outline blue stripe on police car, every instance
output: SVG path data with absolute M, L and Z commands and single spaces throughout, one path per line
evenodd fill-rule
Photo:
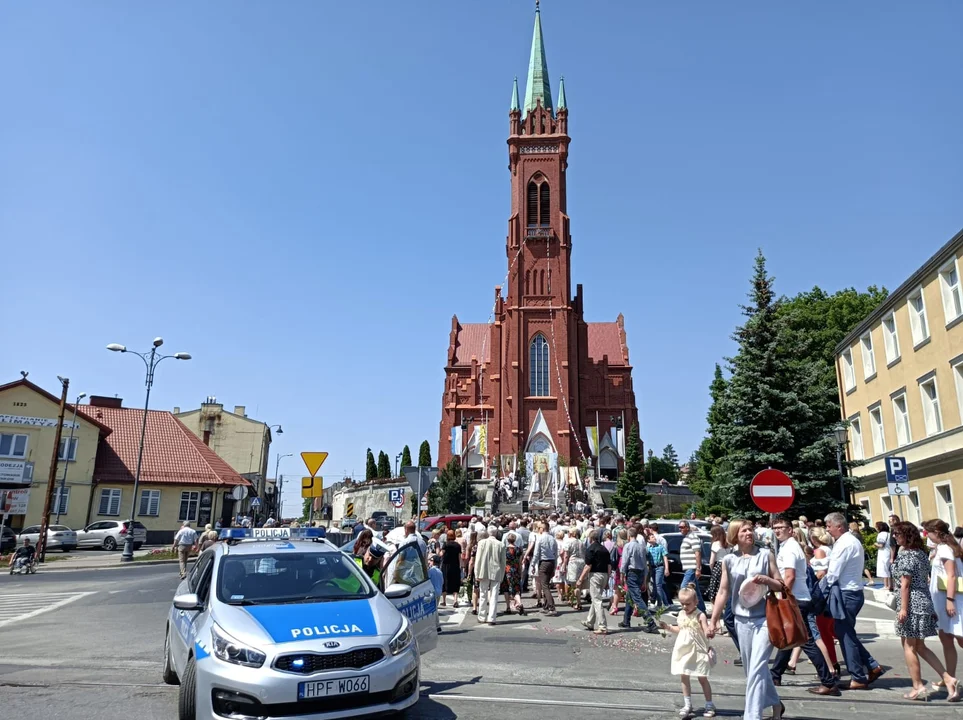
M 367 601 L 349 601 L 299 605 L 268 605 L 247 607 L 243 609 L 260 624 L 275 643 L 300 641 L 313 638 L 330 639 L 341 637 L 361 637 L 377 635 L 377 627 L 371 607 Z

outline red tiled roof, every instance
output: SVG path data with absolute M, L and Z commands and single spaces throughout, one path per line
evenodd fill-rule
M 140 481 L 146 483 L 217 485 L 250 485 L 249 481 L 240 475 L 168 411 L 148 411 L 147 424 Z M 112 431 L 101 443 L 95 462 L 94 478 L 97 483 L 111 482 L 132 483 L 136 472 L 140 435 L 144 416 L 143 410 L 130 408 L 113 408 L 85 405 L 79 405 L 80 413 L 109 427 Z
M 588 324 L 588 355 L 594 362 L 600 362 L 607 354 L 609 366 L 625 365 L 625 349 L 621 341 L 619 324 L 615 322 L 596 322 Z
M 491 350 L 490 325 L 486 323 L 467 323 L 461 325 L 456 338 L 455 357 L 453 365 L 469 366 L 473 355 L 481 364 L 491 361 Z M 484 349 L 484 357 L 481 356 Z

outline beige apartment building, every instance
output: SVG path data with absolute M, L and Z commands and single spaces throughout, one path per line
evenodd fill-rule
M 866 463 L 852 470 L 862 482 L 854 497 L 870 521 L 886 520 L 892 511 L 915 524 L 938 516 L 953 528 L 963 523 L 963 488 L 963 287 L 960 276 L 960 257 L 963 252 L 963 230 L 936 253 L 848 335 L 835 350 L 842 418 L 850 423 L 848 458 Z M 908 464 L 910 493 L 903 499 L 889 496 L 883 459 L 889 456 L 904 457 Z

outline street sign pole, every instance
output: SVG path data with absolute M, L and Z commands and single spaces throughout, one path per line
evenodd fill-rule
M 419 524 L 421 507 L 420 507 L 423 494 L 422 490 L 423 486 L 423 466 L 419 465 L 418 486 L 418 499 L 416 503 L 415 515 L 416 529 L 420 529 Z

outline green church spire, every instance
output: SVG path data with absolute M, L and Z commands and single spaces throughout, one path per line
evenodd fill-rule
M 564 85 L 564 76 L 560 76 L 559 94 L 558 95 L 557 109 L 567 109 L 567 104 Z
M 537 101 L 541 100 L 542 107 L 551 111 L 553 110 L 553 104 L 540 20 L 540 11 L 536 0 L 536 7 L 534 29 L 527 85 L 525 97 L 525 110 L 526 114 L 534 109 Z
M 520 111 L 519 98 L 517 76 L 514 79 L 512 97 L 510 111 Z

